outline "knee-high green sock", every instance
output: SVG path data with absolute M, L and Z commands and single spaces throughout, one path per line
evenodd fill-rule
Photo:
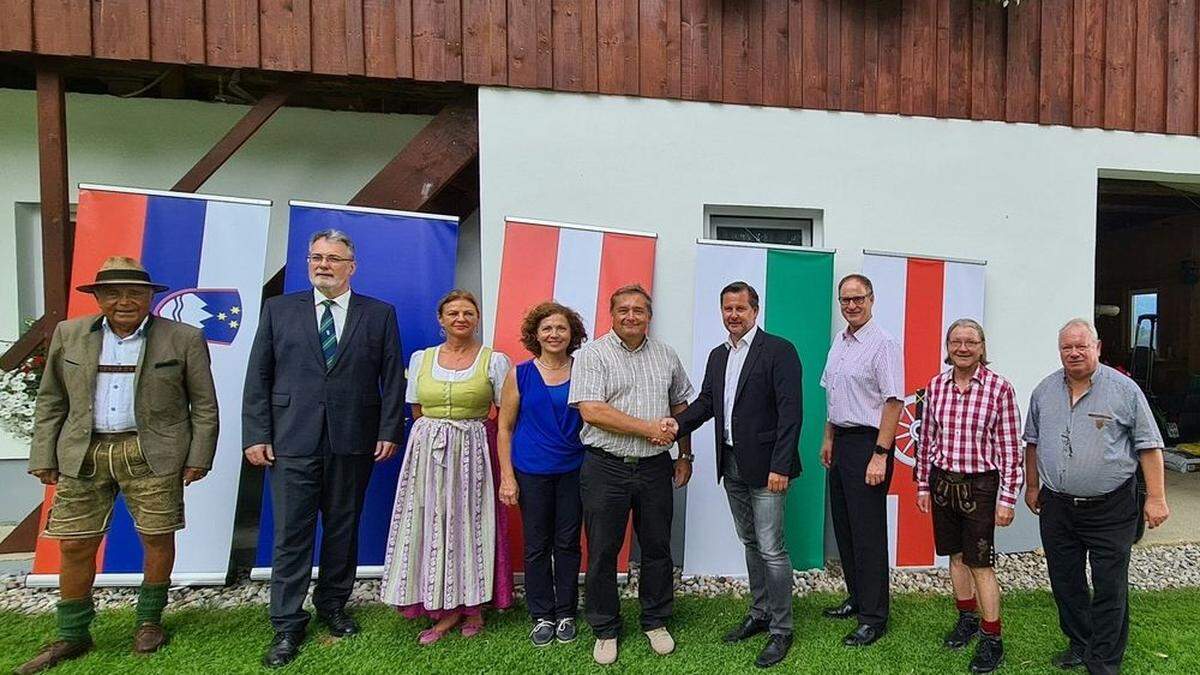
M 146 623 L 161 624 L 162 614 L 167 602 L 167 594 L 169 583 L 151 584 L 144 583 L 141 587 L 136 608 L 136 625 L 140 626 Z
M 89 628 L 95 614 L 92 596 L 81 599 L 67 600 L 60 600 L 56 606 L 56 612 L 59 638 L 64 641 L 74 643 L 86 642 L 90 640 Z

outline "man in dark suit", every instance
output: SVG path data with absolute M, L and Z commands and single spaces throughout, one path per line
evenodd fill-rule
M 350 291 L 350 279 L 355 271 L 354 245 L 347 234 L 336 230 L 321 230 L 309 240 L 308 273 L 314 289 L 271 298 L 265 304 L 248 365 L 243 406 L 243 443 L 247 459 L 254 465 L 269 467 L 274 523 L 270 616 L 276 633 L 263 664 L 273 668 L 293 661 L 304 638 L 309 615 L 302 607 L 310 581 L 317 516 L 320 511 L 324 535 L 319 556 L 320 576 L 312 598 L 319 618 L 336 638 L 356 634 L 360 628 L 344 610 L 355 580 L 359 518 L 373 465 L 394 455 L 403 435 L 404 372 L 395 309 L 389 304 Z
M 792 343 L 756 327 L 760 296 L 749 284 L 739 281 L 727 285 L 720 294 L 722 317 L 730 339 L 711 350 L 699 397 L 674 418 L 681 436 L 691 433 L 711 418 L 715 423 L 718 481 L 723 480 L 739 539 L 744 543 L 752 600 L 750 611 L 741 624 L 725 635 L 726 642 L 736 642 L 768 630 L 771 635 L 755 662 L 760 668 L 775 665 L 785 658 L 792 644 L 792 567 L 784 538 L 784 515 L 788 482 L 802 472 L 798 446 L 802 417 L 802 366 Z

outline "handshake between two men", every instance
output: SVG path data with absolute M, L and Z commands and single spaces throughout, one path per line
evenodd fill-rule
M 658 420 L 650 420 L 646 422 L 646 438 L 653 445 L 659 447 L 666 447 L 672 445 L 677 439 L 679 428 L 677 421 L 671 417 L 665 417 Z M 676 488 L 681 488 L 689 482 L 692 472 L 690 448 L 686 450 L 681 446 L 680 457 L 674 461 L 673 476 L 673 483 Z
M 661 447 L 669 446 L 674 443 L 678 434 L 679 428 L 678 422 L 672 417 L 665 417 L 655 421 L 648 422 L 648 431 L 647 438 L 653 445 Z

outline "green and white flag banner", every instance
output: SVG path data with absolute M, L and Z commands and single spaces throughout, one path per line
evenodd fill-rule
M 804 414 L 800 445 L 803 473 L 789 486 L 786 521 L 786 538 L 794 569 L 808 569 L 824 565 L 825 473 L 818 460 L 825 416 L 825 395 L 819 384 L 830 342 L 832 314 L 833 251 L 706 240 L 697 240 L 692 379 L 698 386 L 702 381 L 709 352 L 729 338 L 721 317 L 719 295 L 724 286 L 739 279 L 752 285 L 760 294 L 759 327 L 793 342 L 802 361 Z M 712 421 L 691 435 L 696 458 L 694 476 L 688 487 L 685 538 L 684 574 L 745 576 L 746 572 L 744 549 L 736 534 L 724 489 L 718 486 Z

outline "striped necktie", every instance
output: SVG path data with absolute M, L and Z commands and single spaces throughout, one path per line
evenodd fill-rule
M 324 311 L 320 320 L 319 331 L 321 341 L 321 345 L 324 356 L 327 369 L 331 368 L 334 362 L 337 350 L 337 340 L 334 321 L 331 308 L 334 303 L 333 299 L 326 299 L 320 304 L 324 305 Z

